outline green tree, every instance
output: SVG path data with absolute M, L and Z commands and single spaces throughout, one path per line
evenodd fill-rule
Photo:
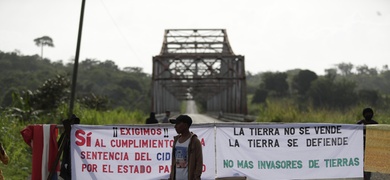
M 246 72 L 246 77 L 247 93 L 250 94 L 254 94 L 259 87 L 259 83 L 260 85 L 262 81 L 261 74 L 262 73 L 253 74 L 249 72 Z
M 44 36 L 34 39 L 35 44 L 39 47 L 41 47 L 41 59 L 43 59 L 43 47 L 45 46 L 54 47 L 53 41 L 51 37 L 47 36 Z
M 123 70 L 123 71 L 131 73 L 142 73 L 143 69 L 140 67 L 125 67 Z
M 308 70 L 300 70 L 298 74 L 293 77 L 292 84 L 292 88 L 297 91 L 299 95 L 305 95 L 307 91 L 308 91 L 310 87 L 312 82 L 318 78 L 317 74 L 315 72 Z
M 108 109 L 108 105 L 109 101 L 107 98 L 107 97 L 102 96 L 98 96 L 92 93 L 89 95 L 88 95 L 81 97 L 80 102 L 82 105 L 90 109 L 94 109 L 98 111 L 103 111 Z
M 378 91 L 376 90 L 362 89 L 358 91 L 358 95 L 360 102 L 362 102 L 368 104 L 372 106 L 376 105 L 380 98 L 380 95 Z
M 62 75 L 57 75 L 55 78 L 46 80 L 43 85 L 36 90 L 32 99 L 33 104 L 36 110 L 37 109 L 48 110 L 50 111 L 55 109 L 61 105 L 66 103 L 68 97 L 70 93 L 70 81 L 66 76 Z
M 27 91 L 17 92 L 13 92 L 12 95 L 12 107 L 8 107 L 7 109 L 8 113 L 7 111 L 8 116 L 15 117 L 23 121 L 35 120 L 39 119 L 38 116 L 43 111 L 35 109 L 31 106 L 32 102 L 31 98 L 35 95 L 29 90 L 25 90 Z
M 252 99 L 251 103 L 255 104 L 256 103 L 262 103 L 266 102 L 266 99 L 268 95 L 268 91 L 264 89 L 260 88 L 256 90 Z
M 370 75 L 374 76 L 378 75 L 378 70 L 375 68 L 370 68 L 366 65 L 360 65 L 362 66 L 357 66 L 356 68 L 358 75 Z
M 356 84 L 354 82 L 343 79 L 339 81 L 335 81 L 329 78 L 320 78 L 314 81 L 308 92 L 308 96 L 311 100 L 314 106 L 318 108 L 327 108 L 344 109 L 354 104 L 358 101 L 357 94 L 355 91 Z
M 330 69 L 325 69 L 325 78 L 329 79 L 333 81 L 335 78 L 336 80 L 337 74 L 337 69 L 333 68 L 328 68 Z
M 274 92 L 276 96 L 282 96 L 286 94 L 288 90 L 289 87 L 287 81 L 287 75 L 286 73 L 278 72 L 275 73 L 267 72 L 263 74 L 263 83 L 264 87 L 266 90 Z
M 7 108 L 10 116 L 16 117 L 22 120 L 26 121 L 28 120 L 39 119 L 39 115 L 45 112 L 53 112 L 62 104 L 64 104 L 69 93 L 70 81 L 63 76 L 59 75 L 54 79 L 49 79 L 40 87 L 34 92 L 29 90 L 24 91 L 20 92 L 16 91 L 12 92 L 12 106 Z
M 341 63 L 337 65 L 338 69 L 340 70 L 342 75 L 350 75 L 352 74 L 352 70 L 354 66 L 353 64 L 349 63 Z
M 390 94 L 390 70 L 386 70 L 388 71 L 383 71 L 380 76 L 380 79 L 379 79 L 382 84 L 383 82 L 383 88 L 381 89 L 382 93 L 389 94 Z

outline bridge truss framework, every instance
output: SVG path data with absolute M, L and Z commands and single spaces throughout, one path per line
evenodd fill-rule
M 163 44 L 159 55 L 153 57 L 152 90 L 152 112 L 161 113 L 168 109 L 172 111 L 180 112 L 180 103 L 184 100 L 207 101 L 207 112 L 217 112 L 222 111 L 228 113 L 247 114 L 247 104 L 246 81 L 244 61 L 244 56 L 234 54 L 228 40 L 228 37 L 225 29 L 169 29 L 165 31 Z

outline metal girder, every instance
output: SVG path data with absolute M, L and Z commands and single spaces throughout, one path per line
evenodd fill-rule
M 234 55 L 227 38 L 226 30 L 222 29 L 170 29 L 165 31 L 163 46 L 161 50 L 160 55 L 174 54 L 201 53 L 210 53 L 227 54 Z
M 152 110 L 158 113 L 162 112 L 166 109 L 165 104 L 167 92 L 178 101 L 189 99 L 207 101 L 208 106 L 207 111 L 218 111 L 222 110 L 229 113 L 238 113 L 247 114 L 246 93 L 246 82 L 244 60 L 244 56 L 234 54 L 228 40 L 226 30 L 222 29 L 170 29 L 165 31 L 164 39 L 161 51 L 158 56 L 153 57 L 153 70 L 152 79 L 153 83 L 152 96 Z

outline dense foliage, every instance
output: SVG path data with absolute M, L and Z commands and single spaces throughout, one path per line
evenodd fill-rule
M 0 77 L 0 103 L 3 108 L 15 106 L 23 110 L 22 106 L 23 104 L 24 110 L 29 109 L 33 111 L 39 110 L 52 111 L 61 105 L 68 102 L 71 82 L 70 81 L 73 70 L 73 64 L 69 63 L 65 65 L 61 62 L 51 62 L 47 59 L 41 59 L 38 55 L 30 56 L 24 56 L 15 52 L 9 53 L 0 52 L 0 70 L 3 73 Z M 148 113 L 150 105 L 150 96 L 149 96 L 151 80 L 150 75 L 142 72 L 142 69 L 135 67 L 128 67 L 121 70 L 118 67 L 113 61 L 107 60 L 103 62 L 96 60 L 86 59 L 79 64 L 76 92 L 78 102 L 87 107 L 98 110 L 111 110 L 119 107 L 128 110 L 133 111 L 138 110 L 142 112 Z M 21 103 L 15 104 L 17 102 Z
M 309 70 L 293 70 L 286 72 L 271 72 L 261 73 L 254 75 L 247 73 L 248 88 L 248 92 L 253 92 L 254 94 L 250 102 L 256 104 L 263 104 L 272 99 L 279 99 L 292 100 L 295 104 L 299 105 L 301 111 L 306 111 L 311 108 L 335 110 L 346 110 L 360 105 L 373 107 L 377 109 L 388 109 L 390 106 L 389 92 L 390 86 L 390 72 L 386 66 L 380 72 L 374 68 L 369 68 L 365 66 L 357 66 L 356 73 L 352 71 L 354 66 L 350 64 L 342 63 L 336 66 L 340 69 L 333 68 L 325 70 L 326 74 L 322 76 L 317 75 L 316 73 Z M 248 113 L 250 114 L 259 114 L 258 109 Z

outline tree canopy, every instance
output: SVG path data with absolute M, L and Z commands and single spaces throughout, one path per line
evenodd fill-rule
M 43 59 L 43 47 L 46 46 L 50 47 L 54 47 L 53 41 L 51 37 L 47 36 L 44 36 L 34 39 L 35 44 L 39 47 L 41 47 L 41 59 Z
M 249 73 L 248 80 L 248 91 L 253 93 L 252 103 L 264 103 L 270 98 L 287 98 L 295 100 L 301 106 L 313 106 L 314 108 L 341 109 L 345 109 L 357 104 L 365 104 L 368 106 L 377 106 L 386 107 L 390 106 L 390 99 L 388 98 L 390 93 L 390 72 L 386 65 L 380 72 L 377 68 L 371 68 L 366 65 L 354 65 L 350 63 L 341 63 L 332 68 L 325 69 L 325 75 L 319 76 L 314 71 L 297 69 L 288 71 L 287 73 L 281 72 L 266 72 L 253 75 Z M 256 90 L 250 90 L 255 88 L 255 82 L 257 86 Z
M 140 110 L 146 113 L 150 111 L 150 93 L 151 76 L 142 72 L 142 68 L 134 67 L 128 67 L 121 71 L 116 64 L 112 60 L 101 61 L 93 59 L 87 59 L 80 62 L 76 90 L 76 94 L 78 101 L 92 108 L 103 110 L 113 109 L 120 107 L 124 109 L 135 110 Z M 36 98 L 40 99 L 44 102 L 36 109 L 51 107 L 57 107 L 59 102 L 66 101 L 60 98 L 68 95 L 62 93 L 69 92 L 71 75 L 73 70 L 73 64 L 69 63 L 65 65 L 60 62 L 51 62 L 48 60 L 40 60 L 36 55 L 32 56 L 22 56 L 15 53 L 5 53 L 0 51 L 0 70 L 4 76 L 0 76 L 0 98 L 1 106 L 5 107 L 11 105 L 11 96 L 13 92 L 26 90 L 30 90 L 35 95 L 32 100 Z M 60 97 L 57 102 L 52 100 L 56 98 L 50 96 Z

